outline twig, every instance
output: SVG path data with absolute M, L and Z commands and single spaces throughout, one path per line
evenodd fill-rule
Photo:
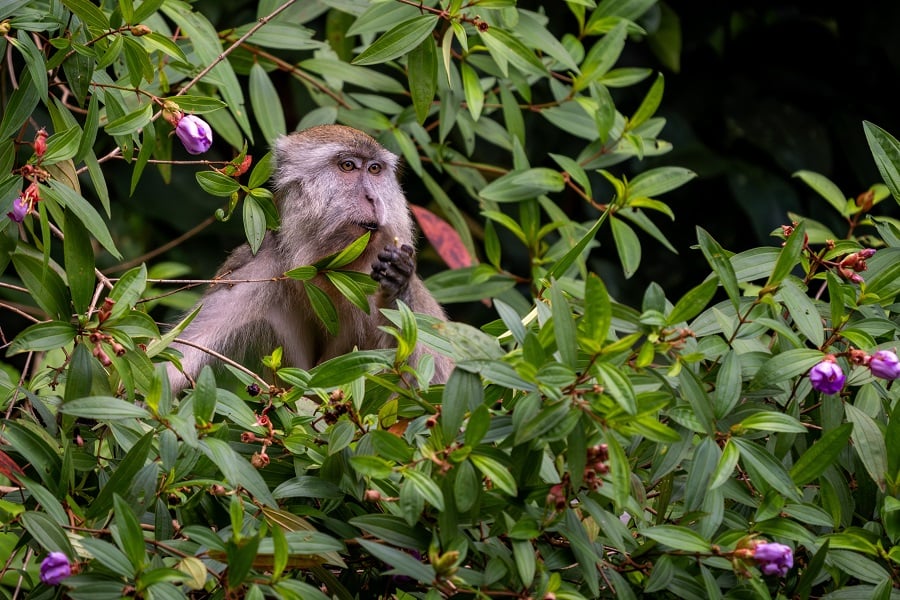
M 296 0 L 289 0 L 268 15 L 264 17 L 259 18 L 257 24 L 251 28 L 224 51 L 209 65 L 202 70 L 190 81 L 177 92 L 176 96 L 184 94 L 197 83 L 236 49 L 247 39 L 276 16 L 285 10 L 296 2 Z
M 226 356 L 198 343 L 180 338 L 176 338 L 173 342 L 200 350 L 237 369 L 252 377 L 267 389 L 270 387 L 270 384 L 254 372 L 246 367 L 234 361 Z

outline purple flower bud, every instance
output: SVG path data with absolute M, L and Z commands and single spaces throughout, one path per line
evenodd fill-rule
M 23 196 L 18 196 L 13 203 L 12 210 L 6 214 L 13 222 L 21 223 L 29 211 L 29 201 Z
M 71 567 L 67 555 L 61 552 L 51 552 L 42 562 L 40 566 L 40 579 L 44 584 L 51 585 L 57 585 L 64 579 L 71 575 Z
M 886 350 L 879 350 L 872 355 L 868 365 L 873 375 L 877 377 L 889 380 L 900 378 L 900 360 L 894 352 Z
M 175 131 L 176 134 L 183 144 L 186 150 L 191 154 L 200 154 L 206 152 L 210 147 L 212 143 L 212 131 L 209 125 L 203 120 L 193 115 L 184 115 L 178 122 Z
M 866 248 L 859 251 L 858 253 L 861 258 L 866 259 L 870 258 L 876 253 L 876 249 L 872 248 Z
M 829 356 L 813 367 L 809 373 L 809 378 L 813 388 L 818 391 L 828 394 L 834 394 L 840 392 L 843 387 L 846 378 L 841 369 L 834 361 L 833 357 Z
M 793 558 L 792 549 L 788 546 L 777 543 L 763 543 L 756 545 L 753 551 L 753 557 L 759 565 L 761 571 L 766 575 L 776 575 L 784 577 L 793 566 Z

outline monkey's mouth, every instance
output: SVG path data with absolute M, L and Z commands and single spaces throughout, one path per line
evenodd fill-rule
M 366 222 L 362 222 L 358 224 L 365 229 L 373 232 L 378 230 L 379 226 L 378 222 L 370 221 Z

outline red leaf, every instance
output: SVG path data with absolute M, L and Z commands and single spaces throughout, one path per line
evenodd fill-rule
M 0 450 L 0 473 L 17 485 L 21 485 L 21 483 L 15 475 L 16 474 L 25 475 L 24 471 L 13 461 L 11 457 L 4 452 Z
M 467 250 L 458 233 L 444 220 L 425 208 L 415 205 L 410 205 L 413 214 L 416 219 L 423 234 L 447 265 L 452 269 L 470 266 L 475 262 Z

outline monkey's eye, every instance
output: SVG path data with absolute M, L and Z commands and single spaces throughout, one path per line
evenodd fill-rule
M 382 166 L 378 163 L 372 163 L 368 168 L 368 172 L 371 174 L 375 175 L 379 174 L 382 170 Z
M 345 172 L 349 172 L 353 171 L 356 167 L 355 163 L 351 160 L 347 159 L 340 162 L 338 166 L 341 170 Z

